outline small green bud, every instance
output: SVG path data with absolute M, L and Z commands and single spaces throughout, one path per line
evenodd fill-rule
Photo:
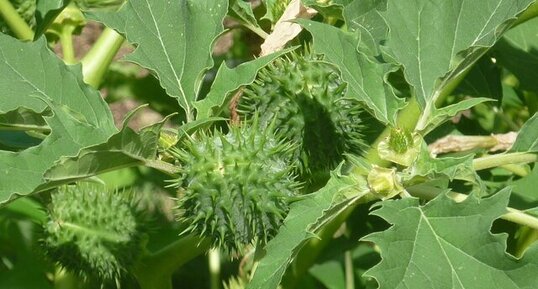
M 419 135 L 415 134 L 411 134 L 408 130 L 401 128 L 392 128 L 388 137 L 379 143 L 378 148 L 378 153 L 381 158 L 404 166 L 410 166 L 416 158 L 420 150 L 421 139 Z
M 395 168 L 386 168 L 375 166 L 374 165 L 372 169 L 369 173 L 367 178 L 369 187 L 374 192 L 380 195 L 382 199 L 389 199 L 401 193 L 404 189 L 397 177 Z

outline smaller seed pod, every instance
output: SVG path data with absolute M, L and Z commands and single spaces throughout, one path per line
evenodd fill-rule
M 261 129 L 257 120 L 250 125 L 232 126 L 226 135 L 217 130 L 212 133 L 201 133 L 180 143 L 180 146 L 172 151 L 181 166 L 181 177 L 173 182 L 179 190 L 178 204 L 180 221 L 190 225 L 184 232 L 197 234 L 210 239 L 214 247 L 218 247 L 231 254 L 240 253 L 245 245 L 266 242 L 275 235 L 288 211 L 288 205 L 291 197 L 295 196 L 300 186 L 295 178 L 292 160 L 293 145 L 278 140 L 272 125 Z
M 126 275 L 127 269 L 135 263 L 143 250 L 144 238 L 141 228 L 143 221 L 142 216 L 137 210 L 131 194 L 117 191 L 109 192 L 101 186 L 92 184 L 78 184 L 76 185 L 60 187 L 57 192 L 53 193 L 49 211 L 49 221 L 45 224 L 43 244 L 49 257 L 68 270 L 73 272 L 88 280 L 96 280 L 105 287 L 114 284 L 119 287 L 120 280 Z

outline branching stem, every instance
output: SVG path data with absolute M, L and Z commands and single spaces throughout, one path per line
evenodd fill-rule
M 21 16 L 18 13 L 10 2 L 9 0 L 0 0 L 0 15 L 5 21 L 11 30 L 15 35 L 15 36 L 21 40 L 27 41 L 31 41 L 34 37 L 34 32 Z
M 518 152 L 514 153 L 511 153 L 492 155 L 475 159 L 473 161 L 473 166 L 475 170 L 482 170 L 501 166 L 511 164 L 521 164 L 534 162 L 538 161 L 538 154 L 532 153 L 523 153 Z

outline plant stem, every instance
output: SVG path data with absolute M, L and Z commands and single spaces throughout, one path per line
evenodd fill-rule
M 171 176 L 173 176 L 178 173 L 180 172 L 179 168 L 171 164 L 164 161 L 158 160 L 148 160 L 145 162 L 145 166 L 153 168 L 158 170 Z
M 15 35 L 18 39 L 25 41 L 29 41 L 33 40 L 34 32 L 21 16 L 20 16 L 11 3 L 7 0 L 0 0 L 0 15 L 5 21 L 11 30 Z
M 513 208 L 508 207 L 507 209 L 508 213 L 504 214 L 501 218 L 508 221 L 529 227 L 529 228 L 538 229 L 538 218 L 526 213 Z
M 354 271 L 352 255 L 352 251 L 350 250 L 346 250 L 344 254 L 345 270 L 346 289 L 353 289 L 355 288 L 354 279 Z
M 501 165 L 500 167 L 515 174 L 516 175 L 522 177 L 526 177 L 529 173 L 528 169 L 523 166 L 524 165 L 511 164 L 507 164 L 505 165 Z
M 219 289 L 220 287 L 220 253 L 218 249 L 211 249 L 208 254 L 208 259 L 210 274 L 210 288 L 213 289 Z
M 500 166 L 510 164 L 516 164 L 529 163 L 538 161 L 538 154 L 532 153 L 525 153 L 517 152 L 515 153 L 511 153 L 492 155 L 480 158 L 474 159 L 473 162 L 473 166 L 476 171 Z
M 99 38 L 88 53 L 84 57 L 81 62 L 83 67 L 83 71 L 84 81 L 95 88 L 98 88 L 106 72 L 114 57 L 124 42 L 123 36 L 110 28 L 105 28 Z
M 70 25 L 64 25 L 59 36 L 60 43 L 62 48 L 64 62 L 68 64 L 72 64 L 76 63 L 76 60 L 73 45 L 73 32 L 75 28 L 74 26 Z
M 208 239 L 201 239 L 197 236 L 189 235 L 178 240 L 158 251 L 143 258 L 133 270 L 134 273 L 142 289 L 172 289 L 171 277 L 175 270 L 181 266 L 209 249 L 210 243 Z

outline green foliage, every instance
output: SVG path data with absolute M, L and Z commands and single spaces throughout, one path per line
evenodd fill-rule
M 130 266 L 136 262 L 141 253 L 143 237 L 142 232 L 143 221 L 132 195 L 125 192 L 108 192 L 103 186 L 83 184 L 60 187 L 58 192 L 52 194 L 49 214 L 50 218 L 44 227 L 44 237 L 43 244 L 48 255 L 62 266 L 87 278 L 96 278 L 104 283 L 113 282 L 119 286 L 120 280 Z
M 382 261 L 366 273 L 376 278 L 382 288 L 453 288 L 458 287 L 467 288 L 535 288 L 538 284 L 538 280 L 534 276 L 538 263 L 536 246 L 527 251 L 525 257 L 519 260 L 505 253 L 505 237 L 500 235 L 492 235 L 489 231 L 492 221 L 504 213 L 508 199 L 509 190 L 504 190 L 491 197 L 479 200 L 474 194 L 461 203 L 456 203 L 443 194 L 422 207 L 416 199 L 411 199 L 383 202 L 375 214 L 387 220 L 393 226 L 384 232 L 367 236 L 364 240 L 375 242 L 381 249 Z M 478 274 L 486 274 L 492 278 L 476 278 Z
M 538 149 L 537 23 L 538 4 L 531 0 L 357 0 L 249 1 L 181 0 L 177 1 L 119 0 L 0 0 L 0 185 L 0 288 L 213 288 L 292 289 L 335 288 L 537 288 L 538 198 L 536 192 Z M 97 35 L 81 34 L 84 43 L 94 43 L 87 54 L 73 31 L 91 24 Z M 285 11 L 293 18 L 286 31 L 280 31 L 275 24 Z M 283 47 L 258 59 L 262 47 Z M 289 41 L 287 31 L 297 36 Z M 114 57 L 121 50 L 122 61 Z

